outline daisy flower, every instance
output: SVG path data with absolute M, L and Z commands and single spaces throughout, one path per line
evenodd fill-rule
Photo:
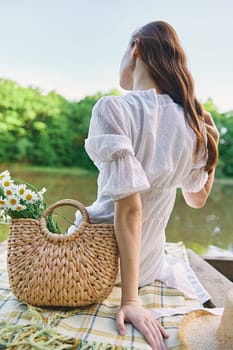
M 16 207 L 15 205 L 14 210 L 12 206 L 12 210 L 19 211 L 25 210 L 26 208 L 26 206 L 20 204 L 16 204 Z
M 0 173 L 0 181 L 7 177 L 8 178 L 10 178 L 10 174 L 8 170 L 6 170 Z
M 27 188 L 25 184 L 18 184 L 20 185 L 16 185 L 15 188 L 15 192 L 17 195 L 18 196 L 21 198 L 24 198 Z
M 0 208 L 5 208 L 6 204 L 6 199 L 5 199 L 2 197 L 0 197 Z
M 47 190 L 44 186 L 37 194 L 40 199 L 43 199 L 43 196 L 44 194 Z
M 15 210 L 15 206 L 16 208 L 19 204 L 20 206 L 19 199 L 17 197 L 13 196 L 9 196 L 6 203 L 7 207 L 7 209 Z
M 14 185 L 12 185 L 8 187 L 4 187 L 3 190 L 5 196 L 8 197 L 14 195 L 15 193 L 16 186 Z
M 27 189 L 24 194 L 22 198 L 28 203 L 34 203 L 38 200 L 38 196 L 37 195 L 34 191 Z
M 7 215 L 4 209 L 3 209 L 1 210 L 0 211 L 0 223 L 7 224 L 9 224 L 10 220 L 10 216 Z
M 39 204 L 39 209 L 44 210 L 45 208 L 45 204 L 43 202 Z
M 7 196 L 12 196 L 13 194 L 13 192 L 11 188 L 8 188 L 4 189 L 4 194 Z
M 1 179 L 1 184 L 3 188 L 10 188 L 12 186 L 13 182 L 9 176 L 5 177 L 3 177 L 2 181 Z

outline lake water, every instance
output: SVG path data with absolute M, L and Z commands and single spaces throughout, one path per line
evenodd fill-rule
M 190 208 L 185 204 L 180 192 L 178 191 L 175 206 L 166 231 L 167 241 L 172 242 L 183 241 L 187 248 L 191 248 L 200 255 L 229 255 L 233 256 L 233 183 L 222 183 L 216 181 L 211 195 L 205 207 L 201 209 L 194 209 Z M 30 171 L 23 170 L 11 171 L 13 179 L 20 178 L 22 183 L 23 181 L 33 184 L 39 189 L 43 187 L 47 188 L 45 199 L 49 205 L 61 199 L 68 198 L 74 198 L 87 205 L 91 204 L 95 200 L 96 194 L 96 175 L 92 174 L 88 174 L 82 175 L 74 173 L 70 174 L 69 172 L 61 174 Z M 75 210 L 69 207 L 65 207 L 55 211 L 72 221 Z M 8 230 L 7 225 L 0 225 L 0 242 L 7 238 Z M 63 231 L 70 225 L 64 218 L 56 216 Z

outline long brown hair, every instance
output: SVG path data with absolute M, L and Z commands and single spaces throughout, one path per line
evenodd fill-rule
M 209 171 L 216 166 L 218 159 L 218 151 L 217 144 L 211 135 L 207 131 L 207 147 L 203 134 L 200 120 L 204 120 L 204 111 L 201 104 L 195 96 L 194 89 L 194 83 L 191 75 L 188 69 L 186 56 L 175 31 L 172 26 L 165 22 L 161 21 L 156 21 L 147 24 L 133 34 L 131 45 L 137 44 L 139 55 L 146 67 L 150 75 L 162 93 L 170 95 L 174 102 L 182 106 L 184 110 L 185 117 L 188 123 L 195 133 L 197 138 L 195 154 L 195 161 L 197 161 L 200 149 L 204 145 L 206 154 L 208 153 L 208 158 L 206 171 Z

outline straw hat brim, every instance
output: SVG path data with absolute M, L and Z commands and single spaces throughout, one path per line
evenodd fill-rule
M 217 316 L 212 314 L 205 310 L 197 310 L 191 312 L 185 316 L 182 320 L 179 326 L 178 333 L 179 338 L 184 350 L 232 350 L 233 348 L 233 343 L 229 344 L 223 344 L 218 341 L 217 336 L 217 330 L 220 324 L 221 320 L 221 316 Z

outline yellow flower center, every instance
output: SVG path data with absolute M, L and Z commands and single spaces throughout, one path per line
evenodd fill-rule
M 29 192 L 26 196 L 26 200 L 28 201 L 32 200 L 32 196 Z
M 9 187 L 11 184 L 12 183 L 8 180 L 7 179 L 4 183 L 3 181 L 3 186 L 5 187 Z
M 25 193 L 25 189 L 24 188 L 20 188 L 19 190 L 19 194 L 22 195 Z
M 14 205 L 18 202 L 17 201 L 15 198 L 11 198 L 10 200 L 10 204 L 13 205 Z
M 5 201 L 4 200 L 0 200 L 0 205 L 5 205 Z
M 21 206 L 17 206 L 15 210 L 17 211 L 21 211 L 22 209 L 22 207 Z
M 12 191 L 9 189 L 5 192 L 7 196 L 8 196 L 12 195 Z

